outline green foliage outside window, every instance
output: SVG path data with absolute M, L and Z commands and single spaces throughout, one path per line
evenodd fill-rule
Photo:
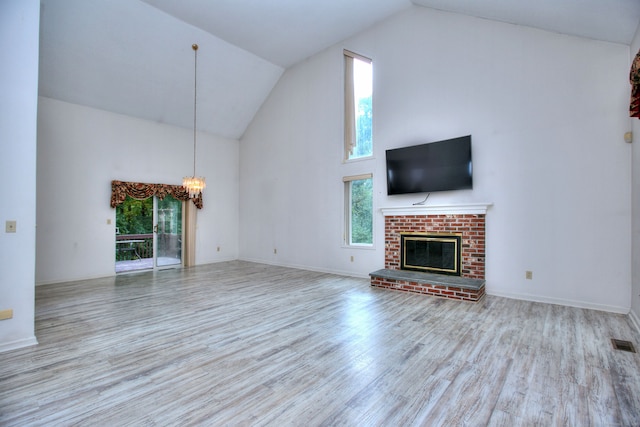
M 372 155 L 372 97 L 370 96 L 366 98 L 362 98 L 359 100 L 356 118 L 356 145 L 352 157 L 353 158 L 367 157 Z
M 148 198 L 144 200 L 137 200 L 127 196 L 126 201 L 116 208 L 116 228 L 121 235 L 136 234 L 147 234 L 152 232 L 153 228 L 153 198 Z
M 351 181 L 351 244 L 373 244 L 373 183 L 371 178 L 367 179 Z

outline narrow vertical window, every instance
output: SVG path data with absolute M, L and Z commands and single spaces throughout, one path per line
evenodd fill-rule
M 345 177 L 343 179 L 345 186 L 345 236 L 346 244 L 353 245 L 369 246 L 373 244 L 373 182 L 371 173 L 362 175 Z
M 372 156 L 372 77 L 372 61 L 367 58 L 345 50 L 344 54 L 345 70 L 345 93 L 344 110 L 345 122 L 344 126 L 345 138 L 345 159 L 348 160 Z

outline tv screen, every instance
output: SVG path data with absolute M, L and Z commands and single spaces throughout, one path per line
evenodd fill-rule
M 387 184 L 387 195 L 393 195 L 415 193 L 424 193 L 472 188 L 472 172 L 471 135 L 458 138 L 394 149 L 386 150 Z

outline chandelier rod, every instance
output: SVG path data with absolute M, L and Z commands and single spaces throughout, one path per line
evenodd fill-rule
M 197 138 L 196 137 L 197 129 L 196 131 L 197 119 L 197 55 L 198 45 L 193 43 L 192 48 L 194 51 L 194 133 L 193 137 L 194 141 L 194 171 L 193 176 L 196 177 L 196 142 Z

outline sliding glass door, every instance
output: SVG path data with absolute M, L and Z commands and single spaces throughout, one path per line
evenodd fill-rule
M 182 240 L 183 202 L 167 195 L 163 200 L 153 197 L 143 200 L 138 200 L 127 197 L 125 201 L 116 208 L 115 266 L 116 273 L 152 269 L 178 267 L 182 265 Z
M 156 267 L 180 266 L 182 262 L 182 244 L 183 238 L 182 234 L 183 202 L 175 199 L 171 196 L 167 196 L 162 200 L 156 199 L 156 220 L 155 224 L 156 250 L 154 250 Z

